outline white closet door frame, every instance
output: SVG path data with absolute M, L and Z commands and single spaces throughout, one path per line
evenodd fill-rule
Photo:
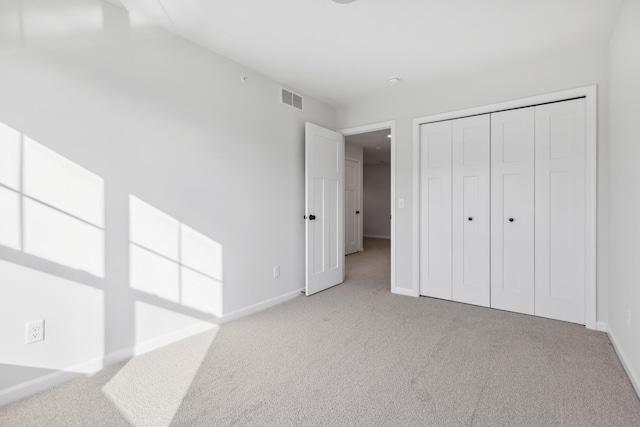
M 413 211 L 413 281 L 412 288 L 404 294 L 419 297 L 420 271 L 420 153 L 420 126 L 429 123 L 501 111 L 578 98 L 585 98 L 586 108 L 586 198 L 585 235 L 587 247 L 585 274 L 586 285 L 585 312 L 586 328 L 591 329 L 605 330 L 607 324 L 596 322 L 597 291 L 596 286 L 596 226 L 597 152 L 597 85 L 578 88 L 498 103 L 456 111 L 417 118 L 413 120 Z

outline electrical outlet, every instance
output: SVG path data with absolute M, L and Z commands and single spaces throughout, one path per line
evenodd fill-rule
M 631 330 L 631 311 L 629 308 L 628 312 L 627 321 L 628 325 L 628 329 Z
M 273 269 L 273 277 L 274 279 L 280 277 L 280 266 L 274 266 Z
M 43 341 L 45 336 L 44 333 L 44 320 L 40 320 L 36 321 L 30 322 L 26 324 L 26 344 Z

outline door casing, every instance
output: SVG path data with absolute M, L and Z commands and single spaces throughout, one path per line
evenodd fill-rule
M 391 256 L 390 254 L 391 272 L 390 278 L 391 284 L 391 292 L 404 295 L 412 295 L 412 293 L 408 293 L 406 289 L 396 287 L 396 219 L 397 215 L 396 192 L 396 147 L 396 127 L 395 120 L 392 120 L 343 129 L 339 131 L 345 136 L 353 135 L 386 129 L 389 129 L 391 137 L 390 139 L 391 147 L 391 214 Z

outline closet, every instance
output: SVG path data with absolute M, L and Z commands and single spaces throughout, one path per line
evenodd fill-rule
M 585 100 L 582 98 L 420 125 L 420 191 L 420 261 L 420 294 L 433 297 L 578 323 L 585 324 L 585 269 L 586 263 L 585 214 L 587 206 L 585 169 L 586 165 Z

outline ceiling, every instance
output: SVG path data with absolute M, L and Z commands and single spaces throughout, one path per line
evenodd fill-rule
M 612 31 L 623 0 L 360 0 L 350 4 L 339 4 L 327 0 L 108 0 L 129 10 L 139 12 L 156 23 L 196 43 L 280 82 L 293 90 L 300 91 L 335 106 L 345 105 L 357 99 L 387 89 L 387 78 L 399 75 L 402 84 L 442 78 L 450 74 L 491 65 L 606 43 Z
M 364 165 L 390 164 L 391 156 L 391 140 L 387 137 L 390 133 L 389 129 L 382 130 L 347 136 L 345 138 L 345 142 L 354 144 L 363 147 L 363 161 Z

